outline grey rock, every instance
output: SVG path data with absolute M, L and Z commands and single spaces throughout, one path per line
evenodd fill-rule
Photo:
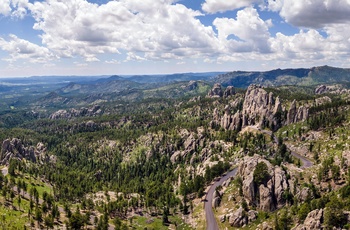
M 259 209 L 267 212 L 275 210 L 275 207 L 272 198 L 273 194 L 270 188 L 263 186 L 265 185 L 260 185 L 259 189 L 260 201 Z
M 315 102 L 316 106 L 325 105 L 323 104 L 331 103 L 332 101 L 330 97 L 326 96 L 323 97 L 315 99 Z
M 250 223 L 256 220 L 258 216 L 258 212 L 254 210 L 249 210 L 248 213 L 248 223 Z
M 198 87 L 198 83 L 195 81 L 190 81 L 186 87 L 187 90 L 191 91 L 197 88 Z
M 221 223 L 224 223 L 226 220 L 226 215 L 221 215 L 219 218 Z
M 229 216 L 229 224 L 234 227 L 242 227 L 242 226 L 247 224 L 248 223 L 248 219 L 246 214 L 242 207 L 239 208 L 239 209 L 234 212 L 234 213 Z
M 285 191 L 290 191 L 289 183 L 286 176 L 285 172 L 280 167 L 271 165 L 271 163 L 261 157 L 261 156 L 255 155 L 252 157 L 244 157 L 239 166 L 238 170 L 238 174 L 242 179 L 243 183 L 242 188 L 243 195 L 249 205 L 256 205 L 260 210 L 267 211 L 272 211 L 279 208 L 283 207 L 285 205 L 285 201 L 283 195 Z M 263 184 L 258 187 L 256 192 L 255 187 L 253 174 L 256 166 L 259 162 L 263 162 L 267 165 L 270 178 L 265 185 Z M 260 197 L 257 200 L 257 194 Z
M 226 98 L 230 96 L 232 96 L 236 94 L 235 89 L 233 86 L 228 86 L 224 92 L 223 96 Z
M 75 109 L 73 108 L 69 110 L 59 110 L 50 115 L 49 118 L 53 120 L 62 119 L 70 119 L 76 117 L 90 117 L 100 115 L 103 113 L 100 106 L 96 105 L 95 105 L 90 108 L 85 108 Z
M 327 92 L 327 86 L 323 85 L 319 85 L 321 86 L 316 87 L 315 92 L 315 94 L 322 94 Z
M 314 210 L 309 213 L 308 214 L 303 224 L 297 226 L 291 229 L 296 230 L 311 230 L 322 229 L 322 225 L 323 215 L 324 212 L 323 209 L 317 209 L 315 210 Z
M 221 200 L 221 198 L 219 197 L 215 197 L 214 199 L 213 197 L 212 203 L 212 207 L 215 209 L 220 206 Z
M 208 96 L 213 98 L 214 97 L 223 97 L 223 93 L 221 85 L 222 84 L 216 83 L 213 87 L 208 94 Z
M 296 102 L 294 99 L 293 102 L 292 102 L 287 114 L 287 124 L 292 124 L 294 121 L 295 115 L 296 117 L 297 110 L 296 106 Z
M 28 161 L 43 163 L 50 162 L 52 158 L 52 160 L 56 160 L 55 157 L 48 156 L 46 153 L 46 148 L 43 143 L 39 142 L 36 146 L 37 147 L 31 146 L 25 146 L 20 139 L 14 138 L 12 140 L 8 139 L 4 140 L 2 146 L 2 150 L 0 156 L 0 165 L 4 165 L 9 163 L 10 159 L 15 158 L 20 160 L 25 159 L 30 160 Z

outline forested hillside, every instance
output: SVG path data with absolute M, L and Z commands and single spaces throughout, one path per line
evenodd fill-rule
M 98 229 L 203 229 L 212 224 L 220 229 L 246 228 L 255 229 L 348 229 L 350 221 L 350 188 L 349 91 L 344 84 L 265 87 L 254 85 L 244 88 L 215 84 L 201 80 L 185 82 L 160 83 L 152 87 L 114 77 L 83 84 L 71 84 L 47 95 L 42 95 L 35 103 L 5 110 L 0 115 L 1 122 L 0 185 L 0 222 L 3 229 L 43 228 Z M 123 94 L 116 86 L 120 83 L 127 83 L 128 93 Z M 214 182 L 220 182 L 210 199 L 208 192 Z M 234 177 L 219 181 L 222 176 L 234 171 Z M 215 220 L 207 218 L 212 207 Z M 298 76 L 304 75 L 308 70 L 298 70 Z M 312 78 L 317 71 L 313 70 L 307 77 Z M 281 71 L 287 75 L 293 71 Z M 94 87 L 97 91 L 88 95 Z M 210 211 L 205 208 L 209 203 Z

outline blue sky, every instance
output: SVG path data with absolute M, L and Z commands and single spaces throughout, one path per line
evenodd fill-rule
M 350 22 L 350 0 L 168 0 L 117 0 L 113 1 L 101 0 L 43 0 L 39 1 L 27 0 L 0 0 L 0 77 L 11 77 L 41 75 L 93 75 L 126 74 L 146 74 L 246 70 L 266 70 L 278 68 L 293 68 L 326 65 L 349 67 L 350 55 L 350 33 L 347 29 Z

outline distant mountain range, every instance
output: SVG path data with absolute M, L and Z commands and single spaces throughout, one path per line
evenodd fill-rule
M 252 84 L 256 84 L 264 86 L 279 86 L 283 85 L 306 86 L 314 86 L 322 84 L 340 84 L 348 88 L 350 85 L 350 69 L 338 68 L 327 66 L 319 66 L 321 67 L 290 69 L 277 69 L 269 71 L 245 71 L 223 72 L 193 73 L 184 73 L 165 75 L 146 75 L 124 76 L 113 75 L 113 76 L 104 75 L 98 76 L 37 76 L 22 78 L 14 78 L 0 79 L 0 109 L 5 108 L 22 106 L 26 106 L 34 103 L 36 106 L 45 107 L 84 105 L 101 101 L 130 101 L 141 100 L 147 98 L 177 98 L 185 96 L 192 96 L 205 95 L 214 83 L 220 83 L 225 87 L 231 85 L 238 88 L 245 88 Z
M 342 84 L 350 84 L 350 69 L 338 68 L 327 66 L 320 66 L 307 69 L 306 68 L 292 69 L 279 69 L 268 71 L 251 71 L 253 72 L 245 71 L 237 71 L 221 74 L 218 75 L 211 80 L 215 82 L 218 82 L 225 86 L 232 85 L 236 87 L 246 88 L 251 84 L 257 84 L 265 86 L 295 85 L 310 86 L 321 84 L 335 84 L 333 83 Z

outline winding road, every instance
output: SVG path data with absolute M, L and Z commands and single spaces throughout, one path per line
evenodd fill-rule
M 212 184 L 207 193 L 205 200 L 206 200 L 205 205 L 205 210 L 207 226 L 206 230 L 219 230 L 219 228 L 216 220 L 214 214 L 212 206 L 213 196 L 215 189 L 222 184 L 231 177 L 235 176 L 237 172 L 237 168 L 236 168 L 229 172 L 218 181 Z M 297 153 L 291 150 L 291 154 L 295 157 L 301 160 L 302 164 L 302 168 L 307 168 L 312 166 L 313 164 L 310 160 L 305 157 L 300 155 Z M 273 136 L 274 142 L 278 144 L 278 139 L 275 135 L 274 136 L 272 131 L 264 130 L 260 130 L 259 128 L 255 127 L 250 127 L 268 135 Z
M 227 180 L 231 177 L 235 176 L 237 172 L 237 168 L 236 168 L 229 172 L 218 181 L 217 181 L 211 185 L 210 189 L 208 191 L 206 196 L 205 209 L 207 225 L 207 229 L 210 230 L 219 230 L 218 225 L 215 218 L 212 208 L 212 206 L 213 194 L 216 188 L 221 185 Z

